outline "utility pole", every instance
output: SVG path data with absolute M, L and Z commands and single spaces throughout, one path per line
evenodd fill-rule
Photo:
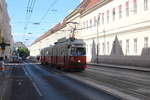
M 105 32 L 106 32 L 104 28 L 103 30 L 104 36 L 104 55 L 106 55 L 106 37 Z

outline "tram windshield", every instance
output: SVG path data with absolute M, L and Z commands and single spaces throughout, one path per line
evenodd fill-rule
M 74 56 L 81 56 L 85 55 L 85 48 L 81 47 L 83 48 L 79 47 L 72 47 L 71 50 L 71 55 Z

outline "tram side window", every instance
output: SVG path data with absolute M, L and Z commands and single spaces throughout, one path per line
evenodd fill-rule
M 77 48 L 77 52 L 80 57 L 81 54 L 81 56 L 86 54 L 85 48 Z
M 76 48 L 71 48 L 71 54 L 72 56 L 76 56 Z
M 85 55 L 85 48 L 71 48 L 71 55 L 74 56 L 81 56 Z

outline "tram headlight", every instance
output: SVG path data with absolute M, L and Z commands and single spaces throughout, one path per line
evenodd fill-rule
M 79 63 L 82 61 L 78 60 Z

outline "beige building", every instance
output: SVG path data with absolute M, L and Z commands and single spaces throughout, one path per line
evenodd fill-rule
M 6 0 L 0 0 L 0 43 L 3 43 L 1 42 L 8 44 L 10 44 L 10 46 L 6 46 L 5 50 L 2 54 L 2 49 L 0 49 L 0 56 L 5 56 L 9 57 L 11 55 L 13 42 L 13 38 L 11 34 L 11 27 L 9 23 L 10 21 L 7 10 L 7 5 L 5 1 Z
M 33 46 L 37 47 L 36 51 L 40 50 L 45 47 L 52 44 L 60 38 L 69 36 L 71 32 L 70 30 L 74 29 L 76 26 L 75 37 L 78 38 L 82 39 L 86 42 L 87 60 L 89 63 L 90 61 L 94 62 L 111 63 L 120 64 L 137 65 L 142 66 L 146 66 L 150 65 L 150 19 L 150 1 L 148 0 L 93 0 L 83 0 L 79 6 L 70 14 L 63 20 L 66 22 L 61 29 L 52 33 L 50 32 L 49 31 L 47 36 L 37 41 L 30 46 L 30 48 L 33 48 Z M 39 52 L 35 53 L 31 50 L 33 52 L 33 56 L 39 55 Z M 76 22 L 79 24 L 72 24 L 72 22 Z M 37 45 L 41 45 L 42 46 L 37 46 Z

